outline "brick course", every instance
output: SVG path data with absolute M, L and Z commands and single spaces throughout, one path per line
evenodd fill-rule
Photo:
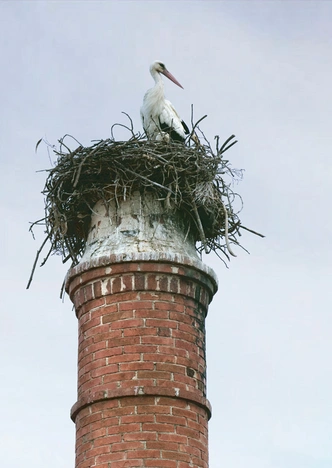
M 72 409 L 72 418 L 76 425 L 76 468 L 162 467 L 167 468 L 208 468 L 207 423 L 212 411 L 206 397 L 205 323 L 208 305 L 217 289 L 213 279 L 205 272 L 188 265 L 163 262 L 128 262 L 112 263 L 110 258 L 107 265 L 104 259 L 97 264 L 80 266 L 71 270 L 67 285 L 67 290 L 74 304 L 79 326 L 78 371 L 78 399 Z

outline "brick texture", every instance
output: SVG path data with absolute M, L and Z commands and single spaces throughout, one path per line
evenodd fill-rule
M 72 409 L 72 418 L 76 425 L 76 468 L 166 467 L 173 468 L 208 468 L 208 457 L 207 424 L 211 413 L 206 394 L 205 323 L 208 305 L 217 287 L 207 273 L 186 265 L 179 265 L 163 262 L 121 262 L 72 272 L 67 283 L 67 290 L 74 304 L 79 326 L 78 363 L 78 399 Z

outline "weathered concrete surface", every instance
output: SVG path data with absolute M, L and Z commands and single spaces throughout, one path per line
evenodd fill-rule
M 151 253 L 158 254 L 164 253 L 170 256 L 180 254 L 194 259 L 198 259 L 193 238 L 180 214 L 172 211 L 166 211 L 163 202 L 156 199 L 155 195 L 150 193 L 142 194 L 135 192 L 130 198 L 117 204 L 115 200 L 110 202 L 108 210 L 103 202 L 99 201 L 93 209 L 90 229 L 86 245 L 86 249 L 80 264 L 94 258 L 112 254 L 116 255 L 121 254 L 134 255 L 138 253 L 145 254 Z

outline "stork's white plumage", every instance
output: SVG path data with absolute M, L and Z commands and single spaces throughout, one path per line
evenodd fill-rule
M 184 141 L 189 131 L 188 127 L 180 118 L 170 101 L 166 100 L 164 94 L 164 84 L 161 75 L 162 74 L 172 81 L 177 85 L 182 88 L 182 86 L 168 70 L 162 62 L 156 60 L 150 67 L 150 72 L 155 82 L 155 86 L 147 91 L 144 97 L 141 109 L 141 117 L 144 130 L 148 138 L 155 140 L 164 140 L 169 141 L 169 139 L 176 141 Z

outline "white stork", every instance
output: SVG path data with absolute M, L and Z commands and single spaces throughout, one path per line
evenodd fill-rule
M 183 142 L 189 132 L 187 125 L 181 119 L 172 105 L 169 101 L 165 99 L 164 92 L 164 84 L 161 75 L 162 74 L 172 81 L 181 88 L 184 88 L 167 69 L 163 63 L 159 61 L 155 61 L 150 67 L 150 72 L 155 82 L 155 86 L 147 91 L 144 97 L 142 106 L 140 111 L 143 127 L 147 137 L 153 140 L 164 140 L 168 141 L 170 140 Z

